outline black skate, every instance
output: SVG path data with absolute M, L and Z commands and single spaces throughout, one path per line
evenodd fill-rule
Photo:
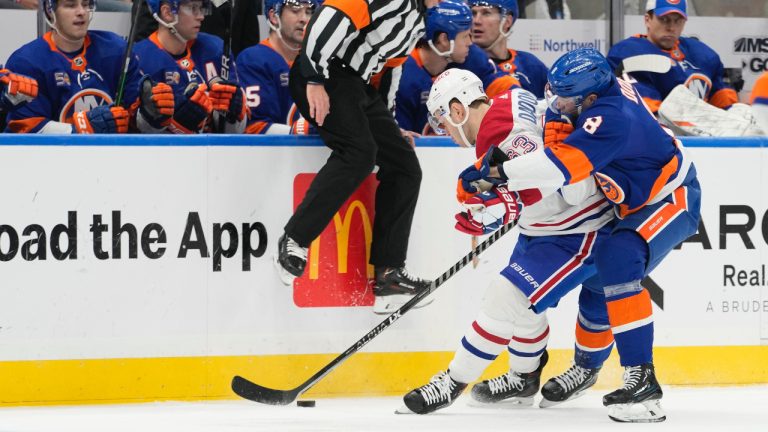
M 430 288 L 431 282 L 410 275 L 404 267 L 397 268 L 376 268 L 376 272 L 375 284 L 373 290 L 375 297 L 375 302 L 373 308 L 374 313 L 381 314 L 387 314 L 392 313 L 414 297 L 419 292 Z M 421 301 L 416 307 L 422 307 L 427 305 L 433 301 L 431 299 Z
M 533 406 L 534 395 L 539 391 L 541 374 L 545 365 L 548 361 L 548 354 L 546 349 L 540 359 L 540 363 L 538 367 L 535 371 L 528 373 L 519 373 L 512 371 L 498 377 L 476 384 L 471 391 L 471 396 L 474 401 L 482 404 L 507 403 L 524 406 Z
M 299 277 L 303 274 L 307 260 L 307 249 L 300 246 L 292 239 L 285 234 L 283 234 L 278 241 L 278 253 L 274 258 L 274 263 L 278 271 L 281 281 L 286 285 L 290 286 L 295 278 Z
M 600 368 L 584 368 L 574 364 L 566 371 L 560 375 L 552 378 L 542 387 L 541 392 L 543 398 L 540 403 L 540 408 L 547 408 L 577 398 L 596 383 Z
M 413 390 L 406 394 L 403 399 L 407 408 L 401 408 L 395 412 L 399 414 L 408 414 L 412 413 L 421 414 L 427 414 L 449 406 L 455 401 L 467 386 L 467 384 L 456 382 L 450 376 L 448 371 L 441 371 L 437 375 L 433 376 L 428 384 Z
M 642 365 L 626 367 L 623 377 L 624 383 L 623 387 L 603 397 L 603 405 L 609 408 L 609 417 L 613 420 L 619 422 L 633 422 L 637 423 L 658 422 L 666 420 L 665 414 L 661 408 L 660 401 L 663 396 L 662 390 L 655 376 L 654 368 L 652 363 L 647 363 Z

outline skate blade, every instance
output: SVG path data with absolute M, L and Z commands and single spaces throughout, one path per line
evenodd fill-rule
M 666 420 L 666 415 L 660 405 L 660 400 L 651 400 L 639 403 L 625 404 L 620 404 L 609 406 L 609 411 L 608 415 L 611 420 L 624 423 L 646 423 L 661 422 Z
M 541 408 L 549 408 L 566 402 L 571 401 L 580 397 L 584 394 L 584 391 L 580 391 L 582 392 L 575 393 L 569 398 L 562 401 L 554 401 L 544 398 L 540 401 L 539 406 Z
M 282 283 L 286 286 L 292 286 L 296 276 L 290 273 L 282 267 L 278 260 L 278 256 L 274 254 L 273 259 L 273 263 L 275 268 Z
M 403 405 L 395 410 L 393 414 L 404 415 L 416 415 L 416 413 L 410 410 L 407 406 Z
M 524 398 L 513 397 L 497 402 L 492 402 L 490 403 L 478 401 L 471 398 L 467 403 L 468 406 L 487 409 L 518 409 L 531 407 L 534 403 L 534 397 L 522 397 Z
M 393 295 L 380 297 L 376 297 L 373 308 L 373 312 L 377 314 L 391 314 L 413 298 L 413 296 L 405 294 L 401 294 L 399 295 Z M 430 298 L 421 301 L 412 308 L 417 309 L 426 306 L 432 303 L 434 299 Z

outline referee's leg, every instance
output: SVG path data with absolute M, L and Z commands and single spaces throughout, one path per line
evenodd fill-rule
M 323 126 L 318 128 L 321 137 L 326 145 L 333 151 L 310 185 L 304 198 L 285 227 L 285 233 L 302 247 L 307 248 L 315 238 L 319 236 L 342 205 L 372 171 L 375 163 L 376 143 L 368 129 L 368 122 L 361 103 L 365 98 L 365 84 L 360 78 L 345 73 L 337 68 L 332 67 L 325 87 L 330 99 L 330 113 L 325 119 Z M 295 65 L 291 70 L 289 81 L 292 95 L 302 115 L 314 124 L 314 120 L 310 119 L 306 94 L 306 81 L 300 76 Z
M 369 101 L 366 111 L 370 125 L 370 130 L 378 148 L 376 163 L 379 167 L 377 178 L 380 182 L 376 194 L 376 214 L 373 231 L 373 242 L 371 248 L 371 263 L 378 267 L 402 267 L 406 259 L 411 228 L 419 193 L 422 173 L 415 151 L 403 137 L 399 127 L 384 102 L 373 87 L 368 86 L 367 91 Z

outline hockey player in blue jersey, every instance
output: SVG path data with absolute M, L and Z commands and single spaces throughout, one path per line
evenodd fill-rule
M 461 173 L 461 183 L 471 192 L 476 189 L 468 182 L 481 178 L 491 181 L 503 181 L 510 190 L 559 187 L 593 177 L 608 200 L 612 201 L 616 215 L 620 218 L 610 235 L 597 249 L 595 261 L 606 300 L 607 322 L 593 321 L 599 324 L 609 324 L 614 336 L 621 363 L 625 368 L 623 387 L 605 396 L 603 401 L 612 419 L 623 422 L 662 421 L 666 418 L 659 404 L 663 394 L 655 374 L 653 360 L 653 317 L 650 295 L 639 283 L 674 247 L 696 232 L 700 217 L 700 190 L 694 165 L 679 141 L 669 131 L 662 128 L 644 104 L 640 93 L 629 82 L 613 77 L 613 69 L 603 55 L 593 49 L 578 49 L 559 58 L 549 71 L 549 119 L 545 131 L 546 148 L 544 152 L 494 165 L 489 157 Z M 565 116 L 574 126 L 559 120 Z M 641 405 L 646 408 L 641 412 L 634 410 Z
M 290 95 L 288 84 L 289 69 L 299 52 L 304 34 L 304 30 L 317 4 L 317 0 L 266 0 L 264 9 L 270 28 L 269 36 L 259 44 L 243 50 L 238 56 L 236 62 L 241 83 L 246 92 L 247 104 L 251 114 L 245 133 L 256 134 L 288 134 L 292 133 L 307 134 L 314 128 L 300 116 Z
M 171 120 L 154 131 L 159 132 L 165 131 L 177 134 L 190 134 L 206 132 L 243 133 L 247 119 L 247 110 L 244 92 L 237 82 L 236 68 L 230 80 L 222 80 L 220 76 L 223 47 L 223 41 L 218 37 L 200 32 L 200 26 L 205 16 L 210 13 L 211 3 L 207 0 L 148 0 L 147 4 L 154 18 L 159 24 L 158 30 L 148 38 L 136 44 L 135 50 L 142 73 L 147 74 L 155 81 L 165 83 L 174 90 L 175 110 Z M 224 118 L 222 130 L 214 129 L 214 125 L 220 124 L 220 118 Z
M 157 94 L 163 90 L 148 82 L 146 94 L 139 98 L 139 76 L 135 60 L 130 63 L 124 90 L 125 107 L 112 105 L 118 89 L 121 72 L 120 67 L 127 42 L 112 32 L 88 30 L 96 5 L 94 0 L 44 0 L 42 4 L 44 15 L 52 31 L 16 50 L 9 59 L 7 66 L 15 72 L 26 75 L 36 80 L 39 86 L 38 97 L 9 114 L 7 131 L 21 133 L 126 133 L 137 107 L 142 112 L 159 112 L 156 106 Z
M 645 54 L 657 54 L 669 57 L 673 67 L 666 73 L 659 73 L 638 71 L 631 74 L 636 81 L 635 86 L 652 111 L 656 114 L 661 103 L 677 85 L 684 85 L 701 99 L 718 108 L 727 109 L 738 101 L 738 94 L 723 79 L 724 68 L 718 54 L 704 43 L 694 38 L 681 37 L 687 18 L 686 0 L 649 0 L 646 4 L 646 13 L 644 17 L 647 34 L 634 35 L 614 45 L 608 53 L 608 60 L 614 68 L 618 67 L 624 59 Z
M 481 79 L 490 97 L 519 84 L 512 76 L 496 71 L 482 50 L 472 45 L 470 31 L 472 23 L 472 16 L 469 8 L 464 2 L 457 0 L 445 0 L 427 11 L 425 19 L 425 33 L 400 69 L 392 72 L 400 74 L 399 84 L 395 99 L 395 118 L 402 129 L 420 134 L 429 132 L 429 127 L 425 102 L 434 78 L 450 67 L 457 67 L 471 71 Z
M 546 310 L 555 306 L 562 297 L 580 285 L 584 286 L 579 302 L 579 323 L 593 332 L 586 338 L 577 331 L 577 349 L 580 359 L 601 365 L 612 349 L 613 339 L 609 328 L 596 328 L 582 317 L 601 313 L 605 306 L 594 262 L 595 251 L 610 233 L 614 217 L 612 206 L 590 178 L 564 187 L 553 193 L 539 191 L 509 192 L 501 186 L 476 195 L 459 194 L 466 210 L 456 216 L 458 230 L 473 235 L 487 234 L 516 219 L 520 234 L 508 264 L 486 289 L 481 310 L 465 334 L 447 370 L 436 375 L 429 383 L 410 392 L 403 399 L 411 412 L 426 414 L 448 406 L 505 350 L 509 352 L 509 372 L 477 384 L 471 390 L 472 399 L 483 404 L 492 403 L 530 405 L 539 389 L 541 373 L 548 359 L 546 351 L 549 334 Z M 452 68 L 439 76 L 432 87 L 427 104 L 436 129 L 445 131 L 461 146 L 473 145 L 480 157 L 492 146 L 498 146 L 505 158 L 524 158 L 544 151 L 541 122 L 536 112 L 536 96 L 518 87 L 489 100 L 484 93 L 480 80 L 468 71 Z M 598 375 L 594 372 L 588 379 L 593 384 Z
M 473 16 L 472 29 L 472 40 L 475 45 L 483 49 L 499 70 L 513 75 L 520 83 L 521 87 L 533 93 L 539 99 L 544 99 L 544 88 L 546 84 L 548 68 L 535 56 L 527 52 L 508 48 L 508 38 L 512 32 L 512 28 L 519 15 L 518 0 L 469 0 L 468 3 L 471 7 Z

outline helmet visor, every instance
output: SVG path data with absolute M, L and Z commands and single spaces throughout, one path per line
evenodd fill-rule
M 439 108 L 434 112 L 428 112 L 428 122 L 433 131 L 438 135 L 442 136 L 447 135 L 447 132 L 443 125 L 443 118 L 446 114 L 445 110 Z
M 557 114 L 569 116 L 574 115 L 579 113 L 584 97 L 582 96 L 570 96 L 568 97 L 555 95 L 548 83 L 545 88 L 545 97 L 547 101 L 548 108 L 553 112 Z
M 179 12 L 185 15 L 193 17 L 198 16 L 207 16 L 211 15 L 212 11 L 212 3 L 209 1 L 191 0 L 186 1 L 182 1 L 179 7 Z

